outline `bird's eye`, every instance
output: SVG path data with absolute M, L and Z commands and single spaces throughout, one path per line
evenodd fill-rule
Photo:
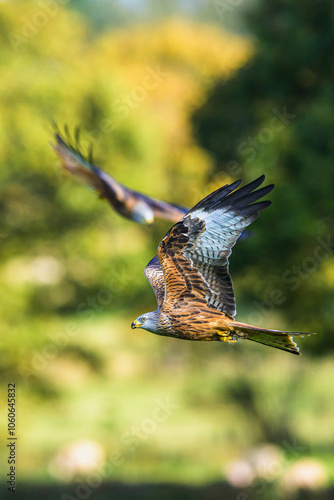
M 147 318 L 145 317 L 141 317 L 141 321 L 145 322 Z

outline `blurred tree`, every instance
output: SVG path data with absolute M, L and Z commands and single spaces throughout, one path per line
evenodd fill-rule
M 248 180 L 261 173 L 266 173 L 269 181 L 277 186 L 271 197 L 273 205 L 261 219 L 256 228 L 260 236 L 236 248 L 232 260 L 232 270 L 235 265 L 239 273 L 246 276 L 239 284 L 249 308 L 254 310 L 253 319 L 268 325 L 268 317 L 278 310 L 286 315 L 286 324 L 292 330 L 297 328 L 301 331 L 315 331 L 320 333 L 308 343 L 312 352 L 323 352 L 334 348 L 334 311 L 333 307 L 334 269 L 333 250 L 334 200 L 332 192 L 334 183 L 334 116 L 332 112 L 334 101 L 334 4 L 329 0 L 301 1 L 280 0 L 276 2 L 259 0 L 254 8 L 249 10 L 247 19 L 251 30 L 255 37 L 255 54 L 230 80 L 223 79 L 211 89 L 204 104 L 194 113 L 193 124 L 199 143 L 216 157 L 216 171 Z M 260 281 L 265 274 L 266 280 Z

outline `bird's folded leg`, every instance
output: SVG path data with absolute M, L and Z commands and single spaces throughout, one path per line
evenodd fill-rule
M 219 340 L 228 343 L 235 343 L 243 339 L 241 338 L 243 337 L 238 336 L 234 334 L 234 335 L 230 332 L 218 332 L 219 338 Z

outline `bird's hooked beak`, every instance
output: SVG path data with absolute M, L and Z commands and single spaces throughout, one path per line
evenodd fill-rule
M 143 327 L 145 325 L 146 317 L 139 317 L 141 318 L 137 318 L 131 325 L 131 328 L 134 329 Z

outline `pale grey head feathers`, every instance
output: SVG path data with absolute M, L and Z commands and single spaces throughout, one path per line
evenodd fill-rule
M 154 312 L 149 312 L 144 314 L 139 317 L 131 324 L 131 328 L 133 329 L 137 328 L 141 328 L 151 332 L 152 333 L 156 333 L 157 329 L 158 329 L 159 313 L 158 311 L 152 311 Z

